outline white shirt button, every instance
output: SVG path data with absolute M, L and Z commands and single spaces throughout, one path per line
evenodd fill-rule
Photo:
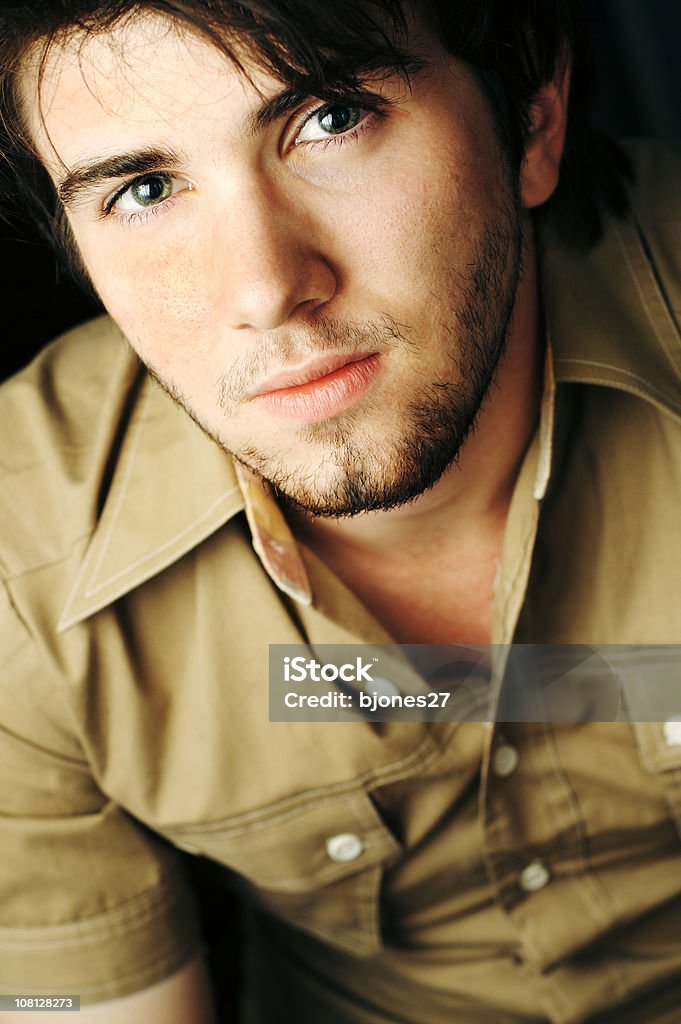
M 519 882 L 521 888 L 526 892 L 536 892 L 545 886 L 550 879 L 550 873 L 547 867 L 542 860 L 536 859 L 528 864 L 523 870 L 520 875 Z
M 681 746 L 681 721 L 677 718 L 671 718 L 664 722 L 663 730 L 665 741 L 668 746 Z
M 326 847 L 328 855 L 333 861 L 340 862 L 348 862 L 356 859 L 361 855 L 364 850 L 364 844 L 360 837 L 352 833 L 343 833 L 326 839 Z
M 366 683 L 364 688 L 367 693 L 374 693 L 378 696 L 392 697 L 400 693 L 399 688 L 391 681 L 382 677 L 377 677 L 370 683 Z
M 516 748 L 502 742 L 494 751 L 492 758 L 492 770 L 495 776 L 504 778 L 513 774 L 517 767 L 519 762 L 519 754 Z

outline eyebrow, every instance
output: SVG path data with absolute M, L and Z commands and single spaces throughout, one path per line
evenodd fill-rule
M 274 122 L 297 107 L 306 99 L 306 95 L 297 90 L 289 89 L 284 89 L 263 103 L 261 107 L 249 116 L 246 123 L 246 131 L 248 136 L 255 136 L 261 133 Z
M 177 152 L 171 149 L 152 147 L 127 154 L 115 155 L 99 160 L 77 165 L 68 171 L 57 185 L 57 193 L 64 206 L 72 206 L 90 190 L 103 182 L 133 175 L 140 175 L 164 168 L 170 170 L 180 167 L 182 161 Z M 300 91 L 284 89 L 263 103 L 261 107 L 247 117 L 246 132 L 248 136 L 258 135 L 279 118 L 297 107 L 306 98 Z
M 106 181 L 130 175 L 138 175 L 158 170 L 162 167 L 170 169 L 180 166 L 181 160 L 177 153 L 170 149 L 150 148 L 123 155 L 115 155 L 99 161 L 85 163 L 72 168 L 57 185 L 57 194 L 65 206 L 72 205 L 88 191 L 95 186 Z

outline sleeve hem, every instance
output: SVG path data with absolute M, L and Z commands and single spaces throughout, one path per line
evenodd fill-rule
M 193 896 L 182 876 L 173 875 L 153 890 L 108 913 L 84 920 L 50 928 L 0 929 L 0 993 L 27 991 L 37 994 L 51 993 L 80 995 L 84 1003 L 111 999 L 141 991 L 175 973 L 199 950 L 201 942 Z

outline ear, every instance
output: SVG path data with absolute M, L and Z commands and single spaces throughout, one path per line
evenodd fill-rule
M 526 141 L 520 179 L 523 205 L 526 209 L 537 207 L 549 200 L 557 185 L 566 132 L 570 76 L 570 70 L 567 59 L 559 62 L 554 79 L 543 86 L 531 104 L 530 113 L 530 127 Z

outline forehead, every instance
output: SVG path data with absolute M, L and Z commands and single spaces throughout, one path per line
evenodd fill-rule
M 49 166 L 55 161 L 69 165 L 73 159 L 81 159 L 89 153 L 100 155 L 112 146 L 113 139 L 124 129 L 128 145 L 149 138 L 149 131 L 198 114 L 204 123 L 223 118 L 225 103 L 242 104 L 249 89 L 266 89 L 273 80 L 250 66 L 247 79 L 217 47 L 180 24 L 154 13 L 127 19 L 108 32 L 89 35 L 80 32 L 52 45 L 43 60 L 41 47 L 37 47 L 27 56 L 20 82 L 20 98 L 26 122 L 39 151 Z

